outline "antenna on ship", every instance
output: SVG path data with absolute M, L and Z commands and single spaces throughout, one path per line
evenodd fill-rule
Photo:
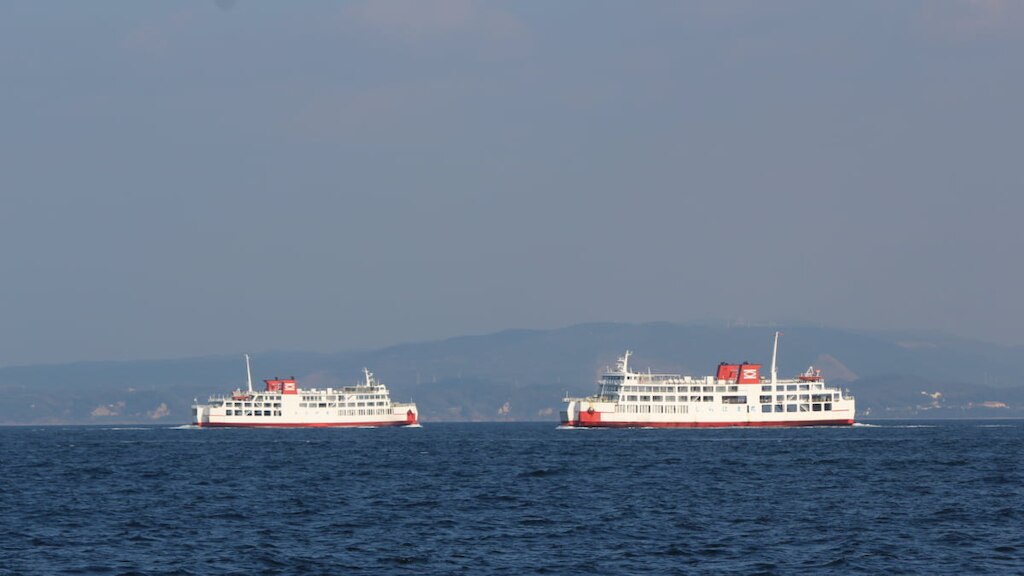
M 774 386 L 776 384 L 777 376 L 777 363 L 776 365 L 777 356 L 778 340 L 780 333 L 779 331 L 776 331 L 774 337 L 774 342 L 772 359 L 771 374 L 771 381 Z
M 246 365 L 247 373 L 247 384 L 249 392 L 253 392 L 252 377 L 251 375 L 250 358 L 248 354 L 245 354 Z

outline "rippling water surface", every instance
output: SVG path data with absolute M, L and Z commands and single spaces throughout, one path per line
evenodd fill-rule
M 974 422 L 895 423 L 820 429 L 557 430 L 553 424 L 429 424 L 420 429 L 243 430 L 151 428 L 0 428 L 0 530 L 0 574 L 672 574 L 935 573 L 1024 574 L 1024 422 Z

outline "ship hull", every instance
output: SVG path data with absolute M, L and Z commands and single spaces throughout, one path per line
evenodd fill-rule
M 605 421 L 584 423 L 579 421 L 563 421 L 561 426 L 577 428 L 719 428 L 742 427 L 801 427 L 824 426 L 850 426 L 854 424 L 854 419 L 834 419 L 830 420 L 806 420 L 778 421 L 696 422 L 647 422 L 625 421 Z
M 216 422 L 209 421 L 205 422 L 194 422 L 193 425 L 202 428 L 334 428 L 345 427 L 349 428 L 358 427 L 394 427 L 417 426 L 416 422 L 411 423 L 404 420 L 398 421 L 352 422 L 293 422 L 271 423 L 262 422 L 258 423 Z
M 725 405 L 708 402 L 685 404 L 650 406 L 650 412 L 645 408 L 587 399 L 570 399 L 561 414 L 560 420 L 562 427 L 579 428 L 701 428 L 849 426 L 855 423 L 855 404 L 853 399 L 844 399 L 828 403 L 812 403 L 802 404 L 798 401 L 791 405 L 792 411 L 776 411 L 776 405 Z M 786 410 L 786 403 L 777 407 Z

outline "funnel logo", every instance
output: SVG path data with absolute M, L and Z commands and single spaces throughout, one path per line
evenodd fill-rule
M 758 369 L 746 369 L 746 368 L 742 370 L 742 379 L 747 380 L 758 379 Z

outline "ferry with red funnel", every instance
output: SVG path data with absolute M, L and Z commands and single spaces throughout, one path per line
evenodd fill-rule
M 775 332 L 770 377 L 760 375 L 761 364 L 738 364 L 720 363 L 716 375 L 703 377 L 633 372 L 629 366 L 630 350 L 618 360 L 616 368 L 605 372 L 598 381 L 597 394 L 583 398 L 565 397 L 561 420 L 563 426 L 576 428 L 639 427 L 662 428 L 770 426 L 851 426 L 855 419 L 855 399 L 847 392 L 825 384 L 819 371 L 811 367 L 797 378 L 781 379 L 777 377 L 776 361 L 779 333 Z
M 211 396 L 206 404 L 195 403 L 192 408 L 194 426 L 202 427 L 290 428 L 297 427 L 362 427 L 419 426 L 418 411 L 415 404 L 393 402 L 386 386 L 377 381 L 369 370 L 364 368 L 364 383 L 338 388 L 300 388 L 294 378 L 265 380 L 265 390 L 254 391 L 249 358 L 246 354 L 247 390 L 237 389 L 229 395 Z

